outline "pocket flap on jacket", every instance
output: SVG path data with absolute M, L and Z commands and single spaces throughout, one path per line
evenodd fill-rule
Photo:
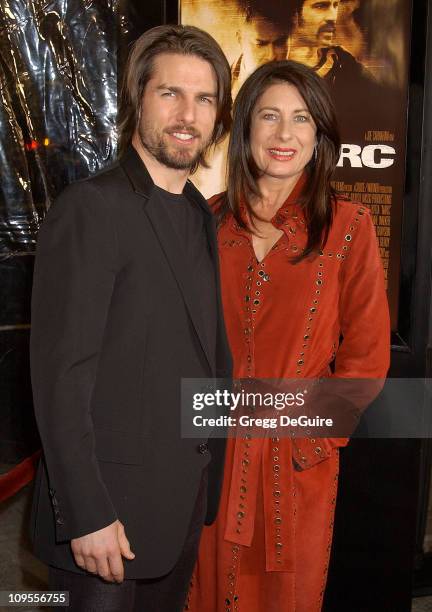
M 95 429 L 96 451 L 96 456 L 100 461 L 135 465 L 139 465 L 143 463 L 143 453 L 145 441 L 143 437 L 137 436 L 129 433 L 113 431 L 109 430 Z

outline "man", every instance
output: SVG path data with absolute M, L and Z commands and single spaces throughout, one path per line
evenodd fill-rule
M 341 47 L 336 45 L 336 25 L 338 14 L 339 0 L 321 2 L 312 0 L 297 0 L 297 14 L 296 21 L 289 58 L 314 68 L 318 74 L 327 80 L 331 86 L 340 86 L 345 87 L 350 79 L 355 82 L 364 70 L 361 64 L 351 55 Z
M 342 0 L 323 1 L 305 0 L 296 0 L 296 15 L 290 50 L 288 58 L 309 66 L 316 70 L 318 74 L 327 80 L 332 87 L 344 88 L 350 85 L 355 85 L 359 78 L 374 80 L 372 76 L 348 51 L 337 44 L 336 37 L 340 9 L 346 5 Z
M 344 138 L 360 137 L 357 131 L 361 125 L 361 132 L 364 132 L 363 121 L 371 121 L 370 109 L 373 108 L 373 129 L 394 129 L 394 118 L 386 103 L 390 92 L 378 84 L 371 73 L 350 53 L 337 43 L 339 10 L 344 0 L 321 1 L 309 0 L 296 0 L 296 18 L 288 58 L 309 66 L 328 82 L 338 113 L 338 119 Z M 352 117 L 356 117 L 356 121 L 352 122 Z
M 126 70 L 120 123 L 122 156 L 110 169 L 67 188 L 53 205 L 41 229 L 36 260 L 32 308 L 31 361 L 35 406 L 45 457 L 37 476 L 33 514 L 35 553 L 50 566 L 50 588 L 70 591 L 71 610 L 85 612 L 95 610 L 176 612 L 182 608 L 193 568 L 202 523 L 214 520 L 217 509 L 224 451 L 223 442 L 180 438 L 180 379 L 231 375 L 231 360 L 222 316 L 214 219 L 203 197 L 188 180 L 189 173 L 205 162 L 206 149 L 223 138 L 230 126 L 230 68 L 219 46 L 209 35 L 193 27 L 164 25 L 146 32 L 133 46 Z
M 290 58 L 310 66 L 314 66 L 317 62 L 317 50 L 332 46 L 334 42 L 338 10 L 339 0 L 325 1 L 305 0 L 303 1 L 297 1 L 298 10 L 296 27 L 294 35 L 293 46 L 290 56 Z
M 273 60 L 282 60 L 286 59 L 289 47 L 289 37 L 292 29 L 294 12 L 290 2 L 277 5 L 267 0 L 239 0 L 239 9 L 240 25 L 237 31 L 237 39 L 241 50 L 241 54 L 232 66 L 233 90 L 234 96 L 246 78 L 257 68 L 263 64 Z
M 239 0 L 238 6 L 240 23 L 236 31 L 236 38 L 241 52 L 231 66 L 232 74 L 232 94 L 234 99 L 246 78 L 259 66 L 269 61 L 286 59 L 294 12 L 290 2 L 281 4 L 262 0 Z M 200 169 L 195 178 L 195 183 L 204 194 L 209 197 L 224 190 L 226 186 L 226 160 L 228 144 L 226 139 L 223 144 L 214 150 L 210 160 L 210 168 Z

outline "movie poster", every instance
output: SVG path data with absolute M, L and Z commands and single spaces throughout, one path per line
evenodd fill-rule
M 207 31 L 220 43 L 231 65 L 234 97 L 249 74 L 261 64 L 274 59 L 293 59 L 311 67 L 328 82 L 336 105 L 343 145 L 334 181 L 335 188 L 341 193 L 371 208 L 386 277 L 393 329 L 397 326 L 401 227 L 405 172 L 405 150 L 411 8 L 411 0 L 343 0 L 337 1 L 281 0 L 180 0 L 180 22 L 195 25 Z M 207 197 L 224 190 L 227 140 L 211 154 L 209 170 L 201 169 L 192 179 Z

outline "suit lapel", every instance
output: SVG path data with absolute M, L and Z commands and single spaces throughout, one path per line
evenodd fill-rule
M 186 260 L 184 245 L 181 244 L 177 234 L 165 210 L 155 204 L 151 198 L 144 209 L 150 221 L 175 278 L 183 298 L 192 322 L 212 372 L 214 371 L 214 357 L 210 355 L 207 339 L 205 332 L 203 319 L 201 313 L 201 303 L 199 294 L 194 281 L 194 275 L 190 269 L 190 265 Z
M 224 378 L 232 376 L 232 358 L 229 346 L 223 313 L 219 260 L 217 237 L 217 233 L 215 217 L 204 198 L 196 188 L 189 181 L 186 185 L 184 193 L 202 207 L 205 213 L 204 220 L 210 252 L 213 262 L 215 272 L 217 311 L 217 331 L 216 354 L 216 364 L 215 362 L 216 377 Z
M 216 224 L 214 216 L 212 212 L 210 217 L 206 219 L 206 229 L 215 271 L 217 309 L 218 316 L 217 325 L 216 360 L 216 377 L 221 378 L 230 378 L 232 375 L 232 359 L 227 337 L 223 312 L 221 289 L 221 285 Z
M 201 303 L 197 288 L 194 281 L 194 276 L 187 261 L 184 245 L 182 245 L 169 217 L 163 208 L 157 205 L 152 195 L 154 184 L 143 163 L 134 149 L 130 148 L 120 162 L 131 182 L 135 192 L 144 197 L 143 209 L 149 220 L 175 278 L 189 314 L 191 320 L 209 365 L 211 373 L 215 373 L 215 356 L 210 353 L 201 312 Z M 187 197 L 194 200 L 204 211 L 204 223 L 209 241 L 213 262 L 217 261 L 217 254 L 214 233 L 212 229 L 212 215 L 204 199 L 192 185 L 188 182 L 184 192 Z

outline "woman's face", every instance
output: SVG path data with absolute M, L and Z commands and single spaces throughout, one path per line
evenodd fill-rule
M 278 83 L 269 86 L 259 98 L 252 113 L 250 136 L 250 143 L 253 159 L 265 176 L 283 180 L 296 180 L 301 174 L 313 155 L 316 138 L 316 127 L 311 115 L 303 99 L 295 86 L 287 83 Z

